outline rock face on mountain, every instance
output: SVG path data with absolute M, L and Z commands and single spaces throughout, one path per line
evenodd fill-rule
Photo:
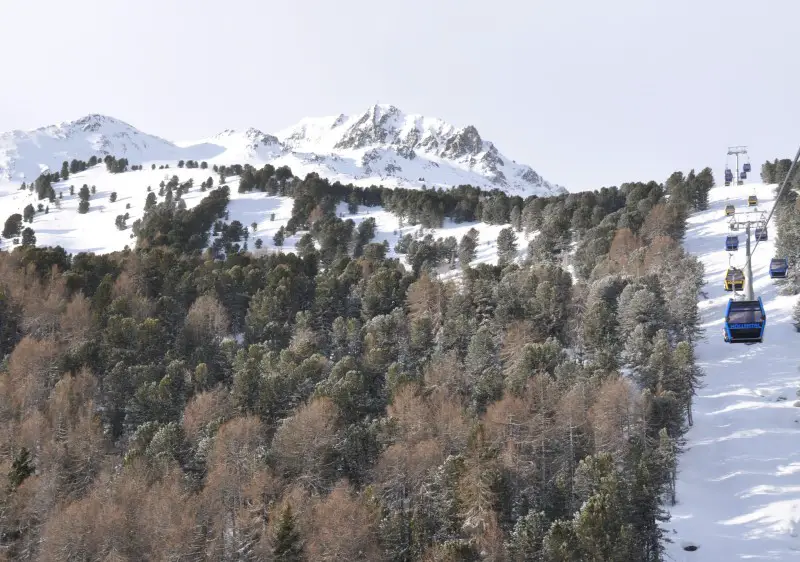
M 501 154 L 493 143 L 482 138 L 475 126 L 457 128 L 439 119 L 405 113 L 392 105 L 374 105 L 360 114 L 303 119 L 295 125 L 273 135 L 251 128 L 244 131 L 226 130 L 203 141 L 177 144 L 142 132 L 122 121 L 102 115 L 90 115 L 78 120 L 29 131 L 14 131 L 0 135 L 0 178 L 14 181 L 31 180 L 45 169 L 59 169 L 63 161 L 74 158 L 87 159 L 92 155 L 125 157 L 132 163 L 168 162 L 180 159 L 206 160 L 210 163 L 228 164 L 239 163 L 287 165 L 298 175 L 315 172 L 334 181 L 364 185 L 416 188 L 446 188 L 468 183 L 486 189 L 496 188 L 518 195 L 550 195 L 565 192 L 564 188 L 547 182 L 529 166 L 518 164 Z

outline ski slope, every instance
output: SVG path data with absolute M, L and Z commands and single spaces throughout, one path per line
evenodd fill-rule
M 723 290 L 723 277 L 730 261 L 724 245 L 729 218 L 724 216 L 725 205 L 733 203 L 738 213 L 747 212 L 747 196 L 755 193 L 760 201 L 757 209 L 769 212 L 773 206 L 775 185 L 749 184 L 715 188 L 710 192 L 710 208 L 689 218 L 685 247 L 705 264 L 706 296 L 699 304 L 706 339 L 697 343 L 696 358 L 706 375 L 693 405 L 694 425 L 687 434 L 687 449 L 678 461 L 677 504 L 671 510 L 672 520 L 667 524 L 673 544 L 667 546 L 668 559 L 677 561 L 800 560 L 800 407 L 794 407 L 800 385 L 800 337 L 790 319 L 797 296 L 779 296 L 777 283 L 769 278 L 769 261 L 774 255 L 775 224 L 769 223 L 769 241 L 759 243 L 752 258 L 755 297 L 762 296 L 768 320 L 762 345 L 726 344 L 722 337 L 724 308 L 731 293 Z M 743 267 L 745 234 L 739 230 L 740 246 L 730 263 Z M 695 552 L 683 550 L 687 545 L 696 545 Z

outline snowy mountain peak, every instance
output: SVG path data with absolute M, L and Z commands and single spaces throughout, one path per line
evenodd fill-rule
M 250 127 L 244 131 L 240 131 L 233 129 L 226 129 L 211 138 L 210 142 L 221 142 L 224 146 L 228 146 L 232 141 L 247 144 L 255 147 L 259 145 L 263 145 L 280 144 L 279 140 L 273 135 L 267 134 L 255 128 Z
M 103 127 L 126 128 L 138 133 L 136 129 L 127 123 L 112 117 L 99 114 L 90 114 L 74 121 L 65 124 L 67 128 L 79 128 L 83 131 L 90 131 L 94 132 Z
M 545 181 L 529 166 L 517 164 L 501 154 L 494 144 L 484 139 L 473 125 L 457 128 L 440 119 L 406 113 L 391 104 L 374 104 L 362 112 L 352 116 L 343 114 L 318 118 L 306 118 L 274 135 L 252 127 L 245 130 L 227 129 L 203 141 L 174 143 L 142 132 L 126 122 L 102 114 L 91 114 L 76 120 L 29 131 L 14 131 L 0 135 L 0 178 L 19 180 L 33 178 L 46 169 L 58 169 L 63 161 L 75 158 L 87 160 L 93 155 L 102 157 L 108 154 L 126 158 L 133 164 L 184 159 L 213 161 L 222 164 L 240 163 L 287 165 L 301 178 L 312 171 L 331 180 L 365 186 L 374 185 L 413 188 L 429 187 L 446 188 L 468 183 L 484 189 L 496 188 L 520 195 L 548 195 L 565 192 L 564 188 Z

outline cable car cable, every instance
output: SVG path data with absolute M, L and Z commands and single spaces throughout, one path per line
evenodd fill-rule
M 784 190 L 788 184 L 794 170 L 800 158 L 800 148 L 799 148 L 791 165 L 774 201 L 772 209 L 764 222 L 764 228 L 766 229 L 777 207 L 777 204 Z M 752 257 L 760 241 L 757 237 L 756 241 L 745 263 L 745 269 L 752 261 Z

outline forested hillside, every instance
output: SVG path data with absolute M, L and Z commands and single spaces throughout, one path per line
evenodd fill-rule
M 712 171 L 673 174 L 665 183 L 632 183 L 585 193 L 526 199 L 464 186 L 450 191 L 392 190 L 333 184 L 311 173 L 303 180 L 269 167 L 259 170 L 244 166 L 215 170 L 222 178 L 200 186 L 210 194 L 192 209 L 180 204 L 181 194 L 197 186 L 165 185 L 133 228 L 132 249 L 106 255 L 76 254 L 28 243 L 0 255 L 0 450 L 0 547 L 7 560 L 387 560 L 652 561 L 662 559 L 666 503 L 674 496 L 676 462 L 701 374 L 694 361 L 693 344 L 700 332 L 697 299 L 702 283 L 702 265 L 681 248 L 689 212 L 706 207 Z M 437 225 L 445 218 L 513 225 L 503 234 L 506 257 L 497 266 L 471 265 L 476 239 L 403 240 L 399 252 L 412 257 L 407 268 L 374 239 L 370 228 L 336 215 L 342 204 L 380 206 L 419 225 Z M 244 249 L 248 226 L 226 219 L 229 175 L 239 176 L 238 187 L 294 198 L 287 234 L 305 231 L 295 253 L 252 254 Z M 536 232 L 522 264 L 510 259 L 522 232 Z M 444 281 L 436 269 L 447 262 L 462 269 L 459 279 Z M 23 236 L 22 221 L 14 219 L 10 228 Z

